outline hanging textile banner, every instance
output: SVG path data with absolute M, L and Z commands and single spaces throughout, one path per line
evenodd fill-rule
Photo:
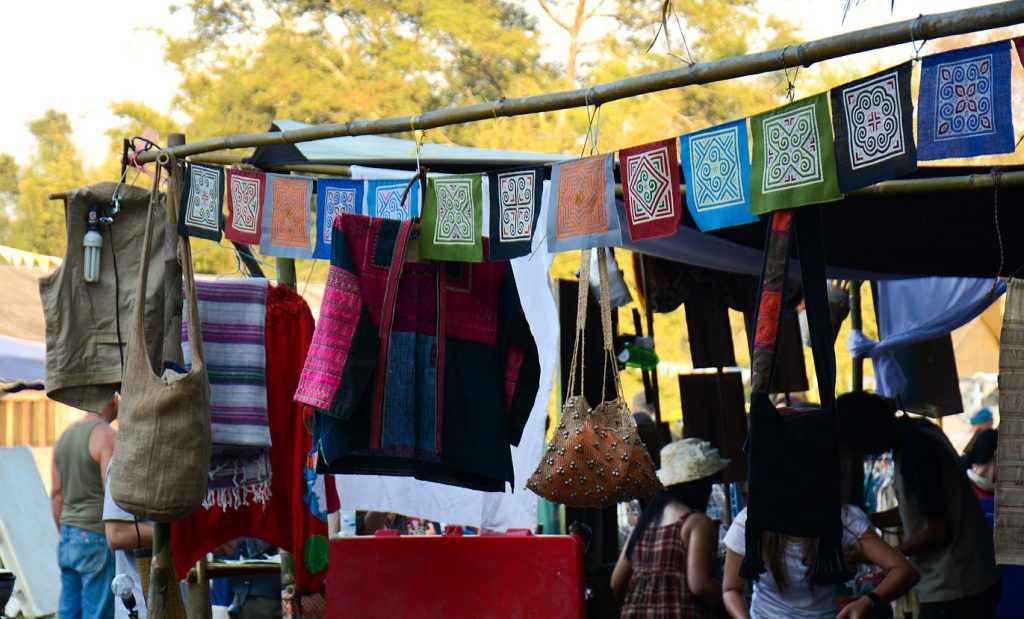
M 403 202 L 402 197 L 409 185 L 408 179 L 386 179 L 382 180 L 367 180 L 366 185 L 366 214 L 373 217 L 402 220 L 420 216 L 420 206 L 419 202 L 421 189 L 419 180 L 414 181 Z
M 221 241 L 222 205 L 224 190 L 224 173 L 222 168 L 190 163 L 185 177 L 178 220 L 178 233 L 182 236 L 188 236 L 207 239 L 217 242 Z
M 688 208 L 701 232 L 755 222 L 758 218 L 750 213 L 750 166 L 747 124 L 746 118 L 680 136 L 680 150 L 683 173 L 686 184 L 686 199 Z
M 837 200 L 841 198 L 837 183 L 832 131 L 827 95 L 822 93 L 752 117 L 753 155 L 751 192 L 752 196 L 751 212 L 757 214 L 788 208 Z
M 992 154 L 1012 153 L 1015 147 L 1011 105 L 1010 56 L 1010 41 L 1002 41 L 928 56 L 923 59 L 919 92 L 918 135 L 918 160 L 970 157 Z
M 676 139 L 667 139 L 619 151 L 620 170 L 628 231 L 632 241 L 671 235 L 675 233 L 681 216 L 682 204 L 679 178 L 678 149 Z
M 360 180 L 323 178 L 317 180 L 316 203 L 316 243 L 313 255 L 314 259 L 329 260 L 331 252 L 331 237 L 334 219 L 339 213 L 360 214 L 363 206 L 365 182 Z
M 420 256 L 429 259 L 464 262 L 483 262 L 483 253 L 481 233 L 482 221 L 482 183 L 480 174 L 435 176 L 428 179 L 424 207 L 422 212 L 419 251 Z
M 226 173 L 228 216 L 223 235 L 231 241 L 258 246 L 262 235 L 262 220 L 266 183 L 265 173 L 227 169 Z
M 900 65 L 866 78 L 854 81 L 831 90 L 836 162 L 839 190 L 846 193 L 883 181 L 912 173 L 918 168 L 913 132 L 913 105 L 911 97 L 911 61 Z
M 613 155 L 609 153 L 552 165 L 552 188 L 548 213 L 547 231 L 549 252 L 558 252 L 597 247 L 616 246 L 621 243 L 621 233 L 615 202 L 613 164 Z
M 533 235 L 536 228 L 536 218 L 540 211 L 540 202 L 543 191 L 544 167 L 529 168 L 489 173 L 490 213 L 489 236 L 489 260 L 504 260 L 526 255 L 531 252 Z
M 264 201 L 263 230 L 260 245 L 260 253 L 265 256 L 271 256 L 291 258 L 308 258 L 312 256 L 310 244 L 310 208 L 313 180 L 307 177 L 273 174 L 267 174 L 266 196 Z

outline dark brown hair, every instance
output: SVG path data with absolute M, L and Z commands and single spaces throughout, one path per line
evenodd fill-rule
M 762 535 L 763 558 L 765 564 L 772 575 L 778 587 L 780 593 L 784 594 L 789 585 L 789 580 L 785 566 L 785 556 L 788 540 L 786 535 L 775 532 L 765 531 Z M 818 550 L 818 538 L 805 538 L 800 541 L 803 548 L 802 562 L 806 567 L 814 564 Z

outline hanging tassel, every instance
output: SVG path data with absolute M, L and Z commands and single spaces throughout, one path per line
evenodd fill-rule
M 819 539 L 818 551 L 809 578 L 812 583 L 820 586 L 841 584 L 848 581 L 852 576 L 846 568 L 843 556 L 842 543 L 842 529 L 836 533 Z
M 763 536 L 761 531 L 757 527 L 752 527 L 748 519 L 745 531 L 745 555 L 740 567 L 740 576 L 750 581 L 758 581 L 760 577 L 766 570 L 764 561 L 762 541 Z

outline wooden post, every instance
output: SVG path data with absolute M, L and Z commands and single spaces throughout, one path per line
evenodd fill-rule
M 213 616 L 210 595 L 209 576 L 207 572 L 207 560 L 205 556 L 196 563 L 194 578 L 191 572 L 186 580 L 187 600 L 187 615 L 189 619 L 209 619 Z
M 174 197 L 168 194 L 167 199 L 168 218 L 165 222 L 166 230 L 164 291 L 165 295 L 164 316 L 165 334 L 161 358 L 181 365 L 183 361 L 181 346 L 182 302 L 182 270 L 179 258 L 179 239 L 176 226 L 175 206 L 172 202 Z M 166 599 L 168 587 L 175 582 L 171 557 L 169 523 L 154 523 L 153 540 L 153 557 L 150 569 L 150 583 L 148 595 L 148 616 L 152 619 L 166 619 Z M 185 144 L 185 136 L 181 134 L 169 134 L 167 146 L 178 146 Z

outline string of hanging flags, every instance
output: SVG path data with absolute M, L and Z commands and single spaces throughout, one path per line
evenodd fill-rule
M 702 232 L 746 224 L 771 211 L 838 200 L 846 193 L 916 171 L 918 161 L 1011 153 L 1016 149 L 1012 115 L 1011 57 L 1015 52 L 1024 64 L 1024 37 L 928 55 L 921 60 L 915 145 L 910 61 L 763 113 L 617 152 L 623 200 L 615 201 L 615 155 L 609 152 L 551 164 L 550 191 L 544 192 L 545 168 L 534 166 L 483 173 L 428 176 L 422 188 L 420 179 L 356 180 L 341 178 L 316 178 L 236 170 L 191 163 L 180 205 L 179 232 L 218 241 L 222 238 L 258 246 L 265 256 L 329 259 L 332 223 L 339 212 L 393 219 L 421 218 L 420 253 L 424 258 L 470 262 L 511 259 L 529 253 L 538 230 L 543 231 L 549 251 L 559 251 L 620 245 L 624 238 L 635 241 L 674 234 L 684 208 L 679 181 L 686 182 L 686 206 Z M 544 194 L 548 199 L 545 222 L 539 222 Z

